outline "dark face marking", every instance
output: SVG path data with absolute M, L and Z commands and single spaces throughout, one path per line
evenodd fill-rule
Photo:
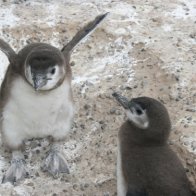
M 131 100 L 128 105 L 129 105 L 129 108 L 133 114 L 133 109 L 135 113 L 139 116 L 143 114 L 144 113 L 144 109 L 140 106 L 141 105 Z
M 29 63 L 28 63 L 31 67 L 32 68 L 38 70 L 44 70 L 49 68 L 50 67 L 56 65 L 54 64 L 58 64 L 57 63 L 54 58 L 50 57 L 45 55 L 46 56 L 36 56 L 29 59 Z
M 55 74 L 56 70 L 56 68 L 52 68 L 52 70 L 50 72 L 52 75 Z

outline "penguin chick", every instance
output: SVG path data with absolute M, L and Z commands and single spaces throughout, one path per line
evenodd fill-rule
M 98 16 L 79 31 L 67 45 L 60 50 L 48 44 L 42 43 L 36 43 L 30 44 L 25 47 L 16 54 L 12 48 L 7 43 L 0 39 L 0 48 L 8 57 L 10 64 L 8 68 L 0 90 L 0 125 L 3 143 L 12 151 L 12 156 L 11 165 L 4 176 L 2 182 L 9 182 L 14 183 L 25 178 L 28 174 L 23 155 L 21 150 L 23 145 L 24 140 L 34 138 L 41 138 L 50 136 L 52 140 L 51 148 L 42 167 L 44 171 L 47 171 L 55 177 L 60 173 L 67 173 L 69 172 L 65 158 L 60 146 L 60 142 L 63 142 L 66 135 L 69 131 L 72 123 L 73 115 L 73 102 L 71 86 L 71 80 L 72 76 L 69 62 L 71 53 L 74 47 L 105 18 L 106 14 Z
M 113 95 L 119 103 L 123 106 L 126 111 L 128 120 L 121 126 L 118 137 L 118 148 L 117 171 L 117 188 L 118 196 L 192 196 L 193 194 L 191 191 L 190 184 L 187 178 L 184 168 L 176 154 L 172 151 L 167 143 L 171 127 L 170 119 L 167 111 L 163 104 L 154 99 L 147 97 L 143 97 L 135 98 L 130 101 L 126 98 L 115 92 Z

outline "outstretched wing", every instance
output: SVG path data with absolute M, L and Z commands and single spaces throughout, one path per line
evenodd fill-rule
M 106 13 L 101 15 L 100 15 L 96 17 L 93 21 L 90 22 L 85 26 L 78 32 L 76 34 L 68 44 L 63 47 L 62 52 L 65 54 L 70 53 L 77 44 L 93 30 L 94 30 L 101 21 L 105 18 L 108 13 Z
M 0 39 L 0 50 L 7 56 L 10 63 L 14 63 L 15 59 L 16 61 L 16 56 L 17 56 L 15 52 L 11 47 L 11 46 L 4 41 L 5 40 Z

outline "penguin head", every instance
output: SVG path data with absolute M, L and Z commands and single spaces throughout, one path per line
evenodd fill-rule
M 19 54 L 23 57 L 23 62 L 24 66 L 23 69 L 24 75 L 29 84 L 37 91 L 51 90 L 58 86 L 63 80 L 64 80 L 66 71 L 65 60 L 63 55 L 60 50 L 50 45 L 39 43 L 40 44 L 35 44 L 29 45 L 22 50 Z
M 116 99 L 123 107 L 126 111 L 127 117 L 129 122 L 131 122 L 131 125 L 138 128 L 134 130 L 143 130 L 144 132 L 147 137 L 148 133 L 152 136 L 153 135 L 158 137 L 162 135 L 168 136 L 171 126 L 171 124 L 168 112 L 164 105 L 158 101 L 152 98 L 148 97 L 140 97 L 131 99 L 130 101 L 125 97 L 117 93 L 113 93 L 113 95 Z

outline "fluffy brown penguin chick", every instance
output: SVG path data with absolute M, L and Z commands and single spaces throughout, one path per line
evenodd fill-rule
M 52 138 L 51 150 L 49 151 L 42 168 L 56 177 L 60 173 L 67 173 L 69 172 L 65 158 L 62 150 L 60 147 L 60 142 L 64 141 L 66 135 L 70 130 L 73 117 L 73 102 L 71 86 L 71 80 L 72 76 L 69 62 L 71 53 L 74 47 L 102 21 L 107 14 L 97 16 L 97 17 L 78 32 L 69 43 L 60 50 L 48 44 L 42 43 L 36 43 L 30 44 L 25 47 L 16 54 L 12 48 L 7 43 L 0 39 L 0 48 L 7 56 L 10 62 L 0 90 L 0 125 L 3 143 L 12 151 L 12 156 L 11 165 L 4 176 L 2 181 L 14 183 L 25 178 L 27 175 L 27 170 L 21 148 L 25 139 L 37 138 L 41 138 L 49 136 Z
M 156 100 L 148 97 L 143 97 L 135 98 L 130 101 L 126 98 L 115 92 L 113 95 L 119 103 L 123 106 L 126 111 L 127 116 L 127 120 L 121 127 L 119 132 L 117 170 L 117 186 L 118 196 L 192 196 L 191 188 L 184 169 L 179 159 L 176 155 L 170 148 L 167 142 L 171 127 L 170 119 L 167 111 L 163 104 Z

